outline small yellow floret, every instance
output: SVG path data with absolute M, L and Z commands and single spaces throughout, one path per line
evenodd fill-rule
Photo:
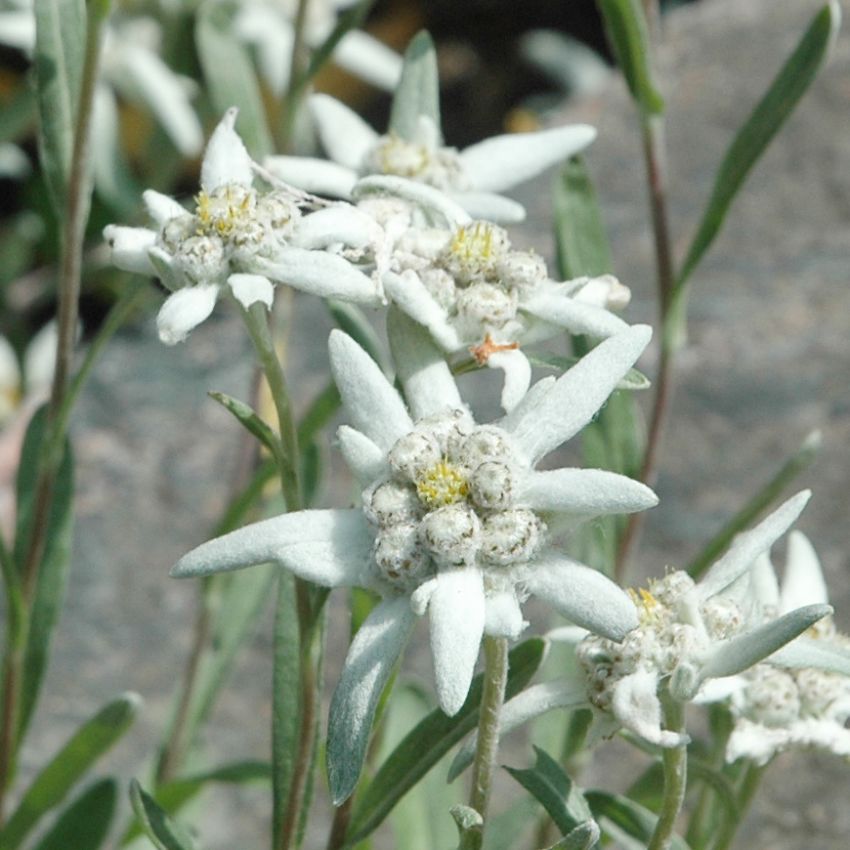
M 467 477 L 458 467 L 446 461 L 442 460 L 426 470 L 416 481 L 417 494 L 421 502 L 430 509 L 434 509 L 456 503 L 467 498 L 469 491 L 469 485 Z
M 450 252 L 459 260 L 466 263 L 479 265 L 485 265 L 493 260 L 496 247 L 500 247 L 501 243 L 494 239 L 495 234 L 493 226 L 486 222 L 476 222 L 470 225 L 459 227 L 455 232 L 450 245 Z
M 216 236 L 227 238 L 250 213 L 252 198 L 250 193 L 234 193 L 231 188 L 227 186 L 222 197 L 211 198 L 206 192 L 201 191 L 196 198 L 196 214 L 200 224 L 199 235 Z
M 645 623 L 654 619 L 660 614 L 661 605 L 651 592 L 643 588 L 636 590 L 628 587 L 627 592 L 635 605 L 638 609 L 639 616 L 641 623 Z

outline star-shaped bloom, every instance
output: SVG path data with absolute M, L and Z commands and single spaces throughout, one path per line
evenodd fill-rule
M 310 107 L 322 144 L 330 161 L 307 157 L 273 156 L 266 160 L 267 168 L 283 179 L 308 191 L 332 197 L 349 198 L 357 181 L 368 175 L 393 175 L 419 181 L 446 192 L 472 215 L 504 223 L 524 221 L 526 211 L 520 204 L 499 194 L 538 175 L 548 168 L 583 150 L 593 141 L 597 132 L 588 125 L 572 125 L 525 133 L 499 135 L 460 150 L 442 145 L 440 130 L 428 116 L 420 116 L 415 132 L 407 139 L 391 131 L 381 136 L 352 110 L 329 95 L 317 94 L 310 97 Z
M 265 82 L 276 96 L 281 96 L 288 85 L 294 41 L 293 23 L 299 6 L 294 0 L 243 0 L 237 6 L 233 21 L 233 30 L 237 38 L 254 48 L 260 72 Z M 349 30 L 338 43 L 332 54 L 332 60 L 351 73 L 383 90 L 392 91 L 397 84 L 401 73 L 402 59 L 398 54 L 381 42 L 362 30 Z M 339 13 L 352 5 L 356 0 L 313 0 L 308 5 L 304 33 L 306 43 L 313 48 L 319 48 L 333 31 Z
M 408 227 L 395 243 L 390 271 L 382 277 L 386 296 L 428 331 L 445 353 L 471 352 L 478 364 L 505 371 L 502 405 L 507 412 L 526 394 L 531 377 L 531 365 L 521 345 L 542 340 L 564 331 L 602 339 L 622 331 L 628 325 L 607 308 L 626 306 L 631 292 L 611 275 L 560 282 L 550 280 L 545 261 L 534 252 L 513 249 L 506 230 L 490 222 L 469 220 L 458 213 L 451 228 Z M 384 187 L 386 192 L 405 191 L 412 199 L 417 193 L 398 178 L 370 178 L 358 184 L 358 194 L 373 193 Z
M 832 617 L 821 620 L 794 642 L 739 677 L 739 687 L 732 692 L 731 708 L 736 721 L 728 742 L 726 756 L 728 761 L 745 758 L 762 765 L 784 750 L 796 748 L 820 748 L 845 757 L 850 756 L 850 731 L 844 726 L 850 717 L 850 638 L 836 631 Z M 768 554 L 762 556 L 753 571 L 750 582 L 752 594 L 757 601 L 755 617 L 763 619 L 786 613 L 801 604 L 827 604 L 828 594 L 818 557 L 810 541 L 801 532 L 792 532 L 789 538 L 784 579 L 780 588 Z
M 114 156 L 113 145 L 117 144 L 117 98 L 140 103 L 150 110 L 183 156 L 196 156 L 203 146 L 203 131 L 190 99 L 196 90 L 194 81 L 171 70 L 160 57 L 161 27 L 152 17 L 119 15 L 111 16 L 105 26 L 99 81 L 95 95 L 92 138 L 95 178 L 102 174 L 103 157 Z M 6 0 L 0 15 L 0 42 L 31 55 L 35 48 L 36 35 L 35 18 L 32 0 Z
M 380 299 L 380 285 L 353 266 L 344 255 L 362 259 L 383 236 L 374 220 L 349 205 L 333 205 L 303 216 L 301 206 L 309 203 L 302 194 L 284 186 L 264 190 L 255 186 L 253 162 L 234 128 L 237 110 L 229 109 L 210 138 L 202 163 L 199 193 L 192 213 L 171 198 L 149 189 L 143 197 L 157 229 L 109 225 L 104 232 L 115 266 L 142 274 L 157 275 L 172 292 L 156 317 L 160 336 L 169 345 L 183 340 L 192 329 L 209 316 L 221 292 L 230 293 L 246 308 L 258 301 L 270 308 L 273 298 L 273 282 L 281 282 L 321 296 L 373 303 Z
M 668 748 L 684 743 L 688 737 L 662 728 L 661 687 L 680 702 L 711 702 L 727 698 L 741 687 L 739 674 L 771 655 L 771 661 L 787 657 L 789 663 L 800 660 L 794 653 L 798 637 L 833 611 L 821 600 L 795 599 L 786 611 L 767 613 L 752 593 L 741 597 L 740 585 L 759 558 L 788 530 L 808 501 L 810 492 L 804 491 L 787 501 L 752 530 L 742 533 L 698 583 L 682 571 L 672 572 L 632 595 L 639 612 L 640 625 L 619 642 L 588 634 L 575 649 L 584 674 L 531 687 L 506 704 L 501 718 L 504 732 L 550 710 L 590 705 L 596 711 L 597 731 L 609 735 L 622 726 L 653 744 Z M 451 773 L 455 776 L 472 758 L 469 744 L 457 757 Z M 830 663 L 846 663 L 829 652 Z M 809 663 L 815 653 L 807 652 Z
M 602 574 L 565 556 L 558 543 L 577 521 L 604 514 L 633 512 L 654 506 L 657 497 L 645 485 L 609 471 L 564 468 L 537 472 L 536 463 L 586 425 L 646 346 L 651 329 L 639 325 L 605 341 L 558 379 L 539 381 L 511 414 L 492 424 L 477 426 L 463 402 L 445 360 L 425 332 L 401 313 L 391 311 L 390 340 L 407 404 L 371 358 L 351 338 L 336 330 L 330 338 L 331 367 L 352 426 L 342 426 L 338 435 L 343 456 L 363 489 L 363 508 L 303 511 L 260 522 L 200 546 L 179 561 L 172 574 L 185 578 L 273 561 L 304 579 L 326 586 L 360 586 L 377 592 L 382 598 L 354 639 L 332 702 L 329 730 L 329 770 L 334 800 L 346 799 L 357 780 L 378 698 L 418 616 L 428 614 L 438 700 L 446 714 L 455 714 L 466 700 L 483 634 L 515 638 L 525 626 L 519 604 L 530 594 L 546 600 L 572 621 L 615 642 L 638 624 L 635 607 L 627 595 Z

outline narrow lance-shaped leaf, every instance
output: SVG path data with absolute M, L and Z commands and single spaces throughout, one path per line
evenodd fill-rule
M 640 0 L 597 0 L 609 40 L 632 97 L 643 115 L 648 116 L 661 113 L 664 108 L 664 102 L 655 85 L 650 62 L 649 40 L 644 12 Z
M 566 162 L 554 184 L 553 202 L 555 231 L 559 272 L 563 279 L 570 279 L 582 276 L 597 276 L 610 272 L 613 266 L 608 240 L 595 189 L 592 183 L 583 158 L 576 156 Z
M 276 457 L 280 457 L 282 452 L 279 439 L 272 428 L 247 404 L 220 392 L 208 392 L 209 396 L 220 404 L 227 410 Z
M 35 847 L 34 850 L 97 850 L 107 837 L 115 811 L 118 793 L 117 782 L 113 779 L 104 779 L 96 782 L 90 786 L 63 811 L 48 832 Z
M 73 519 L 74 468 L 70 444 L 66 441 L 53 490 L 53 498 L 45 536 L 46 543 L 39 567 L 36 587 L 31 609 L 21 699 L 18 734 L 21 738 L 25 733 L 35 707 L 48 660 L 51 639 L 60 613 L 68 578 Z M 42 407 L 31 420 L 24 442 L 17 478 L 17 515 L 14 557 L 19 566 L 25 562 L 30 545 L 36 486 L 45 435 L 46 408 Z
M 386 356 L 383 351 L 383 347 L 379 337 L 361 308 L 354 304 L 330 299 L 327 302 L 328 309 L 338 327 L 354 339 L 372 358 L 385 372 L 389 372 Z
M 339 16 L 335 27 L 319 47 L 314 50 L 310 58 L 309 64 L 301 79 L 298 80 L 298 89 L 301 90 L 308 85 L 329 59 L 340 42 L 349 31 L 359 28 L 365 20 L 375 0 L 361 0 L 359 2 L 342 12 Z
M 96 760 L 108 750 L 127 730 L 134 719 L 141 701 L 137 694 L 128 693 L 108 704 L 81 727 L 35 778 L 0 835 L 0 845 L 5 850 L 15 850 L 33 827 L 44 814 L 62 801 L 67 793 Z
M 41 164 L 55 209 L 60 213 L 64 208 L 71 163 L 75 122 L 80 90 L 86 43 L 86 12 L 84 0 L 39 0 L 34 5 L 36 25 L 36 38 L 34 64 L 38 110 L 40 122 L 38 138 Z
M 678 277 L 676 287 L 681 290 L 717 235 L 733 201 L 749 173 L 815 78 L 836 35 L 840 21 L 840 8 L 834 0 L 822 8 L 815 16 L 798 45 L 736 136 L 721 163 L 709 201 Z
M 417 142 L 420 116 L 431 120 L 439 133 L 441 127 L 440 116 L 439 81 L 436 54 L 433 41 L 427 32 L 423 31 L 416 35 L 409 45 L 405 53 L 401 79 L 394 95 L 390 119 L 390 130 L 403 139 L 412 142 Z
M 401 798 L 459 741 L 475 727 L 482 689 L 482 677 L 479 673 L 473 681 L 466 701 L 457 714 L 449 718 L 440 710 L 433 711 L 410 732 L 381 766 L 371 783 L 365 790 L 355 806 L 347 837 L 348 842 L 353 844 L 369 835 L 379 826 Z M 539 638 L 532 638 L 515 647 L 509 654 L 509 667 L 506 695 L 507 700 L 522 690 L 540 666 L 545 653 L 546 642 Z
M 572 781 L 559 764 L 540 748 L 534 747 L 536 758 L 534 768 L 524 769 L 506 768 L 507 772 L 524 788 L 539 801 L 562 834 L 566 835 L 591 817 L 590 810 L 580 791 L 576 789 Z
M 232 11 L 225 4 L 213 3 L 204 5 L 198 14 L 195 35 L 198 54 L 210 94 L 217 111 L 222 114 L 234 105 L 240 108 L 236 128 L 252 156 L 259 160 L 273 152 L 271 136 L 267 123 L 257 78 L 245 49 L 235 38 L 232 22 Z
M 137 781 L 133 780 L 130 786 L 130 798 L 133 809 L 141 824 L 143 830 L 158 850 L 194 850 L 194 845 L 189 835 L 181 826 L 171 819 L 152 797 L 143 790 Z

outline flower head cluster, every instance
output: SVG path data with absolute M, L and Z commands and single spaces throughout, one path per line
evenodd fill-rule
M 787 749 L 810 747 L 825 749 L 842 756 L 850 756 L 850 732 L 844 727 L 850 716 L 850 638 L 837 631 L 832 617 L 825 617 L 809 629 L 804 635 L 771 658 L 741 675 L 738 688 L 733 691 L 730 702 L 735 724 L 727 746 L 727 761 L 745 758 L 764 765 L 776 754 Z M 785 578 L 780 589 L 771 563 L 765 554 L 754 569 L 751 584 L 762 618 L 769 618 L 799 603 L 825 604 L 828 598 L 819 561 L 811 544 L 801 532 L 792 532 L 789 538 Z
M 650 588 L 633 595 L 640 611 L 640 626 L 619 646 L 590 635 L 579 646 L 576 653 L 585 671 L 591 704 L 617 722 L 655 744 L 672 747 L 682 742 L 682 735 L 662 729 L 659 691 L 664 686 L 673 699 L 711 701 L 725 697 L 740 686 L 736 675 L 771 655 L 832 612 L 828 604 L 816 603 L 793 608 L 782 614 L 754 616 L 751 596 L 738 597 L 736 581 L 745 580 L 756 558 L 766 552 L 798 516 L 809 497 L 805 491 L 784 504 L 753 530 L 740 535 L 730 549 L 697 584 L 684 572 L 675 572 L 650 583 Z
M 330 297 L 340 297 L 357 301 L 376 301 L 380 286 L 352 265 L 344 255 L 346 249 L 358 259 L 366 255 L 370 245 L 381 237 L 377 224 L 351 207 L 328 207 L 304 216 L 301 208 L 310 204 L 306 197 L 290 189 L 264 189 L 255 185 L 254 165 L 234 127 L 237 111 L 231 108 L 218 125 L 207 146 L 201 170 L 201 187 L 191 212 L 166 195 L 150 190 L 143 196 L 157 229 L 108 226 L 104 231 L 116 266 L 139 273 L 157 275 L 172 292 L 157 317 L 160 336 L 169 345 L 183 340 L 194 327 L 209 316 L 221 292 L 230 292 L 246 308 L 257 301 L 270 307 L 273 299 L 273 282 L 282 282 Z
M 648 328 L 634 327 L 604 342 L 557 381 L 546 380 L 535 386 L 511 414 L 491 425 L 477 426 L 466 408 L 444 360 L 423 329 L 398 312 L 392 312 L 389 334 L 407 405 L 368 355 L 351 339 L 338 331 L 330 336 L 331 363 L 337 385 L 354 427 L 343 426 L 339 433 L 341 450 L 363 489 L 363 508 L 295 513 L 262 522 L 205 544 L 182 558 L 173 574 L 187 577 L 274 560 L 301 577 L 329 586 L 356 585 L 377 591 L 383 598 L 354 640 L 332 705 L 329 747 L 340 757 L 331 759 L 334 794 L 345 798 L 356 779 L 372 716 L 384 682 L 410 634 L 416 615 L 428 614 L 439 703 L 449 715 L 458 711 L 466 698 L 483 634 L 516 637 L 525 626 L 519 604 L 530 594 L 543 598 L 574 622 L 616 641 L 638 624 L 634 605 L 625 593 L 598 572 L 568 559 L 555 544 L 576 519 L 645 509 L 656 503 L 655 495 L 642 484 L 610 472 L 576 469 L 534 470 L 538 461 L 585 425 L 647 344 Z

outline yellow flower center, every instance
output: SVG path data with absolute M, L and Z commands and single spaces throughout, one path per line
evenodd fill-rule
M 421 502 L 430 509 L 434 509 L 452 504 L 466 499 L 469 493 L 469 482 L 463 471 L 458 467 L 446 461 L 442 460 L 425 470 L 416 481 L 417 494 Z
M 649 590 L 642 588 L 636 590 L 628 587 L 627 592 L 633 602 L 637 608 L 639 617 L 641 624 L 646 624 L 656 619 L 660 616 L 662 606 Z
M 385 174 L 390 174 L 405 177 L 419 177 L 426 172 L 430 163 L 430 155 L 428 149 L 423 145 L 408 142 L 394 135 L 390 135 L 379 144 L 375 155 L 380 171 Z
M 196 196 L 196 215 L 199 222 L 198 235 L 229 237 L 250 214 L 254 201 L 252 193 L 241 187 L 226 186 L 212 196 L 202 191 Z
M 459 227 L 455 232 L 449 248 L 451 254 L 460 261 L 467 264 L 479 266 L 485 266 L 495 260 L 497 253 L 503 246 L 502 241 L 498 239 L 494 226 L 486 222 L 476 222 L 470 225 Z

